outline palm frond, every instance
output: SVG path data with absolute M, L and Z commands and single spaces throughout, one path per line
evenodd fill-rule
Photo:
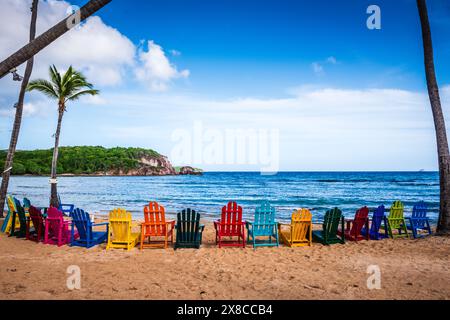
M 30 82 L 27 87 L 27 91 L 31 91 L 36 90 L 42 93 L 43 93 L 49 97 L 55 99 L 59 99 L 59 96 L 51 82 L 43 79 L 38 79 Z
M 82 96 L 87 95 L 91 95 L 93 96 L 99 94 L 100 91 L 95 89 L 88 89 L 90 90 L 86 90 L 80 91 L 67 98 L 66 97 L 66 101 L 72 101 L 77 100 Z
M 61 93 L 62 90 L 61 85 L 61 76 L 57 69 L 55 65 L 52 65 L 49 69 L 49 73 L 51 81 L 57 89 L 59 90 L 57 91 Z

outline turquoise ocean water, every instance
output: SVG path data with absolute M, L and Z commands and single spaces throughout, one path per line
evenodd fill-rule
M 218 217 L 222 206 L 230 200 L 236 200 L 244 209 L 244 214 L 247 219 L 251 217 L 258 203 L 266 199 L 276 207 L 278 220 L 283 221 L 289 220 L 293 209 L 303 207 L 312 209 L 314 222 L 320 221 L 327 209 L 336 206 L 342 209 L 346 217 L 352 217 L 356 209 L 365 205 L 373 208 L 381 204 L 388 206 L 395 200 L 401 200 L 405 203 L 406 215 L 409 215 L 413 204 L 419 200 L 423 200 L 429 205 L 431 219 L 436 222 L 439 205 L 439 177 L 437 172 L 284 172 L 269 176 L 251 172 L 209 172 L 201 176 L 126 177 L 59 177 L 59 191 L 64 203 L 71 203 L 90 212 L 105 214 L 114 207 L 122 207 L 131 211 L 136 218 L 142 217 L 142 207 L 151 200 L 157 201 L 165 206 L 167 212 L 175 212 L 186 207 L 198 209 L 206 219 L 214 219 Z M 48 177 L 22 177 L 16 176 L 11 179 L 9 192 L 20 199 L 26 196 L 37 206 L 44 206 L 48 205 L 49 191 Z

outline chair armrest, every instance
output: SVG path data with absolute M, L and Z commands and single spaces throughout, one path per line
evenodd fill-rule
M 103 223 L 96 223 L 92 224 L 92 226 L 96 226 L 109 225 L 109 222 L 105 222 Z
M 278 221 L 278 225 L 279 227 L 286 226 L 287 227 L 291 227 L 291 224 L 283 223 L 279 223 Z

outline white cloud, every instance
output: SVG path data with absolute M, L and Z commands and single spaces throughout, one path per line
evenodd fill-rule
M 326 61 L 331 64 L 336 64 L 337 62 L 336 58 L 332 56 L 328 57 Z
M 317 62 L 313 62 L 311 65 L 315 74 L 322 74 L 324 70 L 322 65 L 321 64 Z
M 160 46 L 153 41 L 148 41 L 148 49 L 146 52 L 145 48 L 141 48 L 139 55 L 139 59 L 141 63 L 140 67 L 136 69 L 136 75 L 139 80 L 148 83 L 152 91 L 163 91 L 167 90 L 169 83 L 173 80 L 179 78 L 187 78 L 189 75 L 189 70 L 185 70 L 179 71 L 169 60 L 165 54 L 161 46 Z
M 174 56 L 180 56 L 181 54 L 181 52 L 177 50 L 173 49 L 169 51 L 171 52 L 170 53 Z
M 93 16 L 79 27 L 72 29 L 38 54 L 35 58 L 35 65 L 32 77 L 46 77 L 49 64 L 55 64 L 58 68 L 65 69 L 71 65 L 85 72 L 89 80 L 99 86 L 121 84 L 125 67 L 130 67 L 134 64 L 135 47 L 131 41 L 117 30 L 104 24 L 98 16 Z M 0 11 L 0 56 L 1 60 L 28 42 L 30 15 L 29 9 L 31 1 L 5 0 Z M 51 1 L 40 1 L 38 9 L 37 35 L 42 33 L 65 17 L 69 3 L 65 1 Z M 19 70 L 23 75 L 24 64 Z
M 313 70 L 316 75 L 321 75 L 325 73 L 325 71 L 324 64 L 333 65 L 337 64 L 337 59 L 333 56 L 328 57 L 328 58 L 321 62 L 313 62 L 311 65 Z
M 429 104 L 427 93 L 396 89 L 368 89 L 354 90 L 335 88 L 319 88 L 303 86 L 298 90 L 291 90 L 293 94 L 284 98 L 264 99 L 253 97 L 215 100 L 204 97 L 164 95 L 150 96 L 143 94 L 136 95 L 114 94 L 109 97 L 109 107 L 116 117 L 122 118 L 120 124 L 122 132 L 133 132 L 134 137 L 128 137 L 121 140 L 125 146 L 127 140 L 149 146 L 157 143 L 161 151 L 170 154 L 172 131 L 179 129 L 191 129 L 196 121 L 201 121 L 204 127 L 224 132 L 228 129 L 278 129 L 280 133 L 280 153 L 282 170 L 404 170 L 435 169 L 435 143 L 433 121 Z M 450 87 L 442 86 L 442 98 L 443 108 L 450 107 Z M 149 119 L 159 119 L 152 123 L 152 130 L 145 131 Z M 210 170 L 224 170 L 219 165 Z M 158 132 L 158 139 L 153 137 L 153 132 Z M 123 104 L 127 104 L 127 110 L 122 109 Z M 326 157 L 332 157 L 331 162 L 327 161 Z M 143 108 L 149 105 L 153 108 Z M 136 132 L 135 128 L 141 128 Z
M 178 72 L 176 68 L 163 53 L 163 49 L 154 42 L 147 53 L 143 52 L 118 30 L 105 24 L 99 16 L 91 16 L 80 26 L 72 29 L 36 55 L 32 78 L 47 77 L 49 65 L 54 64 L 61 70 L 65 70 L 70 65 L 83 71 L 90 82 L 97 86 L 116 86 L 124 83 L 128 73 L 133 72 L 134 68 L 142 69 L 142 63 L 144 63 L 144 70 L 143 77 L 146 82 L 150 81 L 153 86 L 160 89 L 167 89 L 171 80 L 188 76 L 189 70 Z M 0 15 L 0 61 L 5 58 L 28 42 L 31 0 L 3 0 Z M 39 2 L 37 28 L 37 35 L 47 30 L 66 16 L 70 3 L 65 1 L 48 0 Z M 15 91 L 15 87 L 8 82 L 7 88 L 0 89 L 4 94 L 6 89 L 11 94 Z M 172 49 L 172 55 L 180 55 L 178 51 Z M 24 64 L 19 69 L 20 74 L 24 73 Z M 139 75 L 142 71 L 136 71 Z

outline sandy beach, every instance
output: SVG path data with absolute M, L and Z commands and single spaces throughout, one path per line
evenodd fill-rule
M 0 299 L 208 299 L 450 299 L 450 238 L 433 236 L 417 240 L 402 239 L 340 244 L 326 246 L 316 243 L 311 247 L 291 248 L 284 246 L 277 248 L 259 248 L 255 251 L 249 245 L 246 249 L 236 248 L 217 248 L 214 243 L 214 229 L 211 223 L 207 222 L 201 250 L 187 249 L 147 249 L 141 252 L 137 247 L 128 252 L 121 250 L 105 250 L 106 244 L 89 249 L 65 246 L 59 247 L 35 243 L 21 239 L 0 235 Z M 72 265 L 80 266 L 81 273 L 81 289 L 72 291 L 67 288 L 67 268 Z M 381 272 L 381 289 L 367 289 L 367 280 L 370 275 L 366 272 L 369 265 L 378 265 Z

